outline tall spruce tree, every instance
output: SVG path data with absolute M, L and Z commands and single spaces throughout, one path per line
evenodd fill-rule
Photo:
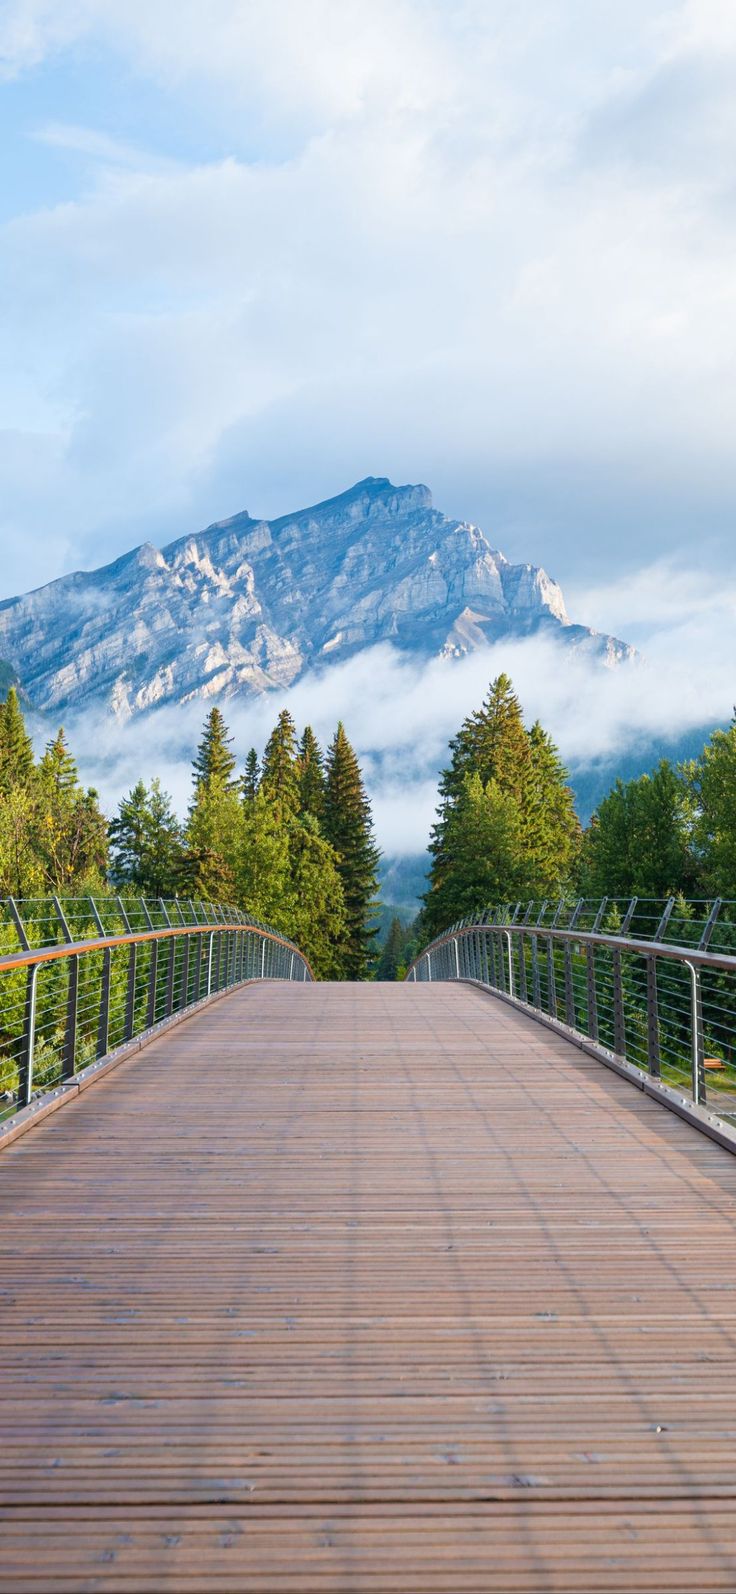
M 289 711 L 285 709 L 280 713 L 275 727 L 266 745 L 261 774 L 260 789 L 266 798 L 272 803 L 283 820 L 299 811 L 299 776 L 296 759 L 297 751 L 296 727 Z
M 310 815 L 320 821 L 324 813 L 325 793 L 325 784 L 324 761 L 321 749 L 311 726 L 307 725 L 300 740 L 297 752 L 297 766 L 299 782 L 299 806 L 301 815 Z
M 341 721 L 327 753 L 323 828 L 325 836 L 336 852 L 345 899 L 346 923 L 345 978 L 363 980 L 368 974 L 373 940 L 377 932 L 371 921 L 377 884 L 377 868 L 380 855 L 374 841 L 371 809 L 363 784 L 360 767 Z
M 255 799 L 260 783 L 260 765 L 256 749 L 252 747 L 248 753 L 245 764 L 245 770 L 242 785 L 244 802 L 249 803 Z
M 218 782 L 224 790 L 234 786 L 233 774 L 237 760 L 231 750 L 232 741 L 220 709 L 215 705 L 210 711 L 206 719 L 201 740 L 193 764 L 193 779 L 195 788 L 203 783 Z
M 15 687 L 11 685 L 4 703 L 0 705 L 0 793 L 7 794 L 13 787 L 27 786 L 33 776 L 34 764 L 32 741 L 26 730 L 24 719 Z
M 79 780 L 76 762 L 68 747 L 62 728 L 47 746 L 38 767 L 36 782 L 35 847 L 43 865 L 46 888 L 52 891 L 81 892 L 100 888 L 105 878 L 107 861 L 107 825 L 94 789 L 84 789 Z
M 451 762 L 440 778 L 440 804 L 430 843 L 432 862 L 422 921 L 425 932 L 435 934 L 456 918 L 514 896 L 535 896 L 564 890 L 574 870 L 579 847 L 580 829 L 574 810 L 574 799 L 555 745 L 538 722 L 529 733 L 524 726 L 521 706 L 508 676 L 501 675 L 493 682 L 482 708 L 467 717 L 451 744 Z
M 141 780 L 120 803 L 118 813 L 108 826 L 112 850 L 111 874 L 115 884 L 154 898 L 168 897 L 176 894 L 181 884 L 184 854 L 181 827 L 173 811 L 170 797 L 162 788 L 159 779 L 153 779 L 149 790 Z
M 234 901 L 237 867 L 243 819 L 243 810 L 238 781 L 234 778 L 235 758 L 231 751 L 231 739 L 220 710 L 215 706 L 210 710 L 193 766 L 194 794 L 190 805 L 185 832 L 186 849 L 182 860 L 181 879 L 183 888 L 189 893 L 211 900 Z

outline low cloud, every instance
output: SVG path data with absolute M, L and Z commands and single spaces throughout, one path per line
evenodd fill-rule
M 656 569 L 647 580 L 659 585 L 661 607 L 669 612 L 671 624 L 647 631 L 646 652 L 636 663 L 607 670 L 550 637 L 537 637 L 500 643 L 455 662 L 435 658 L 426 663 L 384 644 L 300 680 L 290 690 L 255 699 L 230 699 L 222 704 L 241 768 L 250 745 L 262 749 L 282 705 L 289 707 L 299 727 L 311 722 L 324 746 L 342 718 L 361 759 L 375 811 L 378 840 L 387 856 L 424 852 L 435 807 L 437 773 L 446 760 L 448 742 L 466 715 L 481 703 L 491 680 L 502 671 L 510 674 L 529 723 L 538 716 L 554 738 L 573 773 L 600 761 L 611 763 L 612 779 L 619 758 L 701 727 L 729 721 L 736 692 L 736 594 L 720 593 L 719 625 L 713 623 L 712 595 L 695 574 L 674 572 L 669 588 Z M 208 705 L 204 700 L 166 707 L 122 727 L 102 713 L 74 718 L 68 728 L 86 778 L 98 786 L 109 809 L 138 776 L 160 775 L 183 814 L 191 791 L 191 761 Z M 687 606 L 684 595 L 689 580 L 698 601 Z M 630 618 L 642 596 L 634 588 L 628 611 Z M 624 597 L 613 593 L 612 608 Z

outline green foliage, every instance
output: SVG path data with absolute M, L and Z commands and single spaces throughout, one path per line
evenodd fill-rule
M 243 793 L 243 798 L 246 803 L 253 801 L 259 788 L 260 780 L 260 765 L 256 748 L 251 748 L 247 755 L 242 785 Z
M 26 730 L 17 692 L 13 685 L 8 692 L 5 702 L 0 705 L 0 794 L 5 795 L 14 788 L 27 786 L 33 777 L 34 763 L 32 741 Z
M 109 824 L 109 835 L 112 849 L 111 877 L 114 884 L 157 899 L 174 895 L 182 878 L 184 849 L 181 827 L 172 809 L 170 796 L 162 789 L 159 779 L 154 779 L 149 788 L 140 780 L 120 802 L 117 816 Z
M 314 732 L 310 726 L 306 726 L 299 744 L 297 754 L 297 768 L 299 784 L 299 805 L 301 816 L 310 815 L 320 822 L 323 818 L 325 801 L 325 779 L 323 755 Z
M 227 789 L 233 788 L 236 783 L 232 778 L 236 763 L 235 755 L 230 751 L 232 740 L 228 733 L 222 713 L 217 706 L 213 706 L 206 719 L 202 737 L 193 764 L 193 777 L 195 788 L 214 782 Z
M 403 979 L 411 956 L 413 945 L 413 932 L 411 927 L 404 924 L 398 915 L 393 915 L 385 941 L 377 961 L 375 976 L 376 981 L 395 981 Z
M 553 742 L 538 722 L 528 732 L 524 725 L 521 707 L 508 677 L 502 674 L 491 686 L 483 706 L 466 719 L 450 745 L 451 762 L 440 778 L 440 805 L 430 844 L 432 859 L 429 887 L 421 916 L 423 933 L 432 936 L 460 917 L 475 913 L 496 902 L 563 892 L 575 870 L 580 844 L 580 830 L 566 773 Z
M 284 821 L 299 811 L 299 775 L 296 759 L 297 747 L 296 728 L 292 717 L 288 710 L 282 710 L 265 748 L 261 777 L 261 789 L 267 799 L 274 807 Z
M 372 815 L 356 756 L 340 721 L 327 755 L 323 830 L 337 857 L 337 868 L 344 891 L 347 935 L 343 966 L 345 978 L 363 980 L 369 973 L 372 941 L 376 932 L 371 923 L 377 880 L 378 850 L 373 839 Z
M 23 897 L 52 893 L 73 894 L 100 889 L 104 881 L 107 857 L 106 821 L 100 810 L 96 793 L 79 783 L 77 767 L 61 729 L 48 744 L 38 764 L 34 762 L 32 745 L 15 692 L 12 687 L 0 712 L 0 895 Z
M 686 766 L 683 773 L 688 783 L 693 806 L 693 844 L 704 887 L 710 894 L 728 898 L 736 897 L 736 717 L 727 731 L 716 730 L 705 747 L 699 760 Z
M 694 891 L 697 883 L 697 870 L 691 849 L 692 803 L 687 781 L 664 759 L 654 772 L 625 783 L 619 780 L 600 805 L 585 836 L 581 872 L 581 884 L 585 895 L 622 897 L 633 896 L 656 898 Z

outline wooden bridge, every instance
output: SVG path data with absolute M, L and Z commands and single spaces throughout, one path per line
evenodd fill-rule
M 0 1447 L 0 1590 L 5 1594 L 63 1591 L 310 1594 L 320 1591 L 477 1591 L 692 1591 L 736 1589 L 736 1206 L 736 1158 L 599 1063 L 493 997 L 465 984 L 330 986 L 269 983 L 244 987 L 174 1029 L 8 1148 L 0 1160 L 2 1436 Z

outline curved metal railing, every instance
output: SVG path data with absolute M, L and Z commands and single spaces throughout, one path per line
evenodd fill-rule
M 594 1048 L 604 1058 L 625 1063 L 699 1107 L 706 1106 L 729 1124 L 736 1123 L 736 954 L 713 949 L 719 924 L 721 944 L 734 946 L 732 904 L 697 904 L 703 911 L 694 915 L 691 904 L 662 903 L 652 940 L 629 932 L 638 905 L 635 898 L 624 914 L 614 914 L 615 933 L 604 927 L 611 905 L 600 902 L 589 927 L 582 929 L 575 903 L 545 919 L 505 908 L 455 925 L 423 949 L 406 972 L 409 980 L 473 980 Z M 677 927 L 678 919 L 693 928 L 692 944 L 682 944 L 663 938 L 670 926 Z
M 81 1072 L 219 992 L 254 979 L 313 980 L 310 962 L 286 936 L 235 908 L 198 901 L 86 897 L 0 901 L 0 1125 L 40 1093 L 72 1081 Z

